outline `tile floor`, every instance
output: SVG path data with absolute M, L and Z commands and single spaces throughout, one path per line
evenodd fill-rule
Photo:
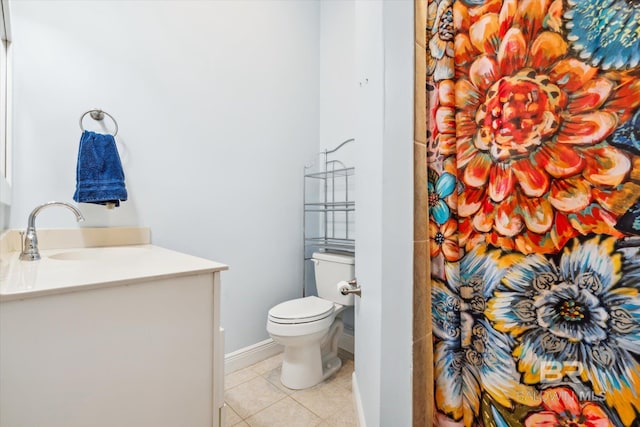
M 352 373 L 354 368 L 353 357 L 350 353 L 341 352 L 340 356 L 343 362 L 342 368 L 332 377 L 320 384 L 306 390 L 290 390 L 280 383 L 280 370 L 282 359 L 282 354 L 270 358 L 225 376 L 226 426 L 253 427 L 358 427 L 357 417 L 352 396 L 351 383 Z

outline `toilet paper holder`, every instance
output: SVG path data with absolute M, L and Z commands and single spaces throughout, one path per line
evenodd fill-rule
M 340 290 L 341 294 L 344 295 L 354 294 L 358 296 L 359 297 L 361 297 L 361 289 L 359 285 L 358 287 L 357 279 L 355 278 L 351 280 L 347 282 L 346 281 L 347 285 L 342 286 Z

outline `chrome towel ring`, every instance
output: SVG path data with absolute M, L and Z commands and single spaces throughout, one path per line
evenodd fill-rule
M 105 115 L 109 117 L 113 122 L 115 126 L 114 131 L 112 135 L 115 137 L 118 131 L 118 126 L 117 122 L 113 116 L 106 112 L 100 109 L 94 109 L 87 111 L 81 115 L 79 122 L 80 127 L 83 132 L 85 131 L 83 124 L 83 118 L 89 113 L 91 118 L 97 121 L 102 121 Z

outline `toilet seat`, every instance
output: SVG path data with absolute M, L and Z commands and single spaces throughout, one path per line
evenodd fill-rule
M 307 297 L 286 301 L 275 306 L 268 312 L 268 319 L 272 322 L 282 324 L 296 324 L 313 322 L 324 319 L 330 316 L 334 313 L 334 303 L 314 296 Z

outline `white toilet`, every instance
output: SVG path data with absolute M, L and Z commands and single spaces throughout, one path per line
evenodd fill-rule
M 354 279 L 354 256 L 321 252 L 313 253 L 312 260 L 314 264 L 315 278 L 318 297 L 313 296 L 286 301 L 273 307 L 268 313 L 267 330 L 274 341 L 284 346 L 284 355 L 281 378 L 282 384 L 291 389 L 303 389 L 316 385 L 339 370 L 342 364 L 337 355 L 338 341 L 343 331 L 343 324 L 339 315 L 346 307 L 355 304 L 353 295 L 341 295 L 339 282 Z

